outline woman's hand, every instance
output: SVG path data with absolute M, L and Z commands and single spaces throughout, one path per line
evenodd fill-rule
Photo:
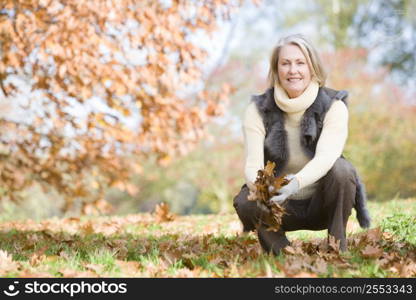
M 299 183 L 297 179 L 293 174 L 290 174 L 284 177 L 288 180 L 289 180 L 289 183 L 281 188 L 277 192 L 279 195 L 274 196 L 269 200 L 278 204 L 282 204 L 286 199 L 299 191 Z
M 255 184 L 251 182 L 247 182 L 246 184 L 249 190 L 250 191 L 255 193 L 257 189 Z

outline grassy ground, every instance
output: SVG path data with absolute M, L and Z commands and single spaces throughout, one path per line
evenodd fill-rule
M 235 214 L 179 216 L 170 221 L 164 221 L 154 214 L 142 214 L 122 216 L 56 219 L 49 219 L 38 222 L 30 221 L 9 221 L 0 223 L 0 275 L 4 277 L 98 277 L 388 277 L 416 277 L 416 271 L 416 199 L 396 199 L 389 202 L 379 203 L 370 202 L 369 206 L 373 221 L 372 229 L 364 231 L 360 229 L 354 215 L 350 217 L 348 226 L 349 248 L 346 253 L 339 253 L 333 240 L 327 241 L 325 232 L 299 231 L 288 234 L 293 244 L 277 257 L 265 254 L 260 250 L 255 233 L 241 235 L 241 226 Z

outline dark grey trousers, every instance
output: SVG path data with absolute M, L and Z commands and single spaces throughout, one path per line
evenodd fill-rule
M 339 158 L 327 174 L 319 180 L 318 190 L 310 199 L 300 200 L 292 200 L 286 201 L 285 208 L 287 214 L 283 216 L 281 230 L 277 232 L 267 231 L 267 226 L 262 221 L 261 211 L 257 206 L 255 201 L 248 201 L 247 198 L 249 191 L 247 186 L 243 185 L 240 192 L 233 200 L 233 204 L 240 219 L 243 224 L 243 229 L 245 232 L 257 229 L 258 239 L 263 249 L 267 252 L 273 251 L 276 255 L 280 252 L 280 249 L 290 244 L 285 235 L 285 231 L 306 230 L 320 230 L 327 229 L 329 235 L 340 241 L 340 248 L 343 252 L 347 249 L 346 232 L 346 225 L 355 201 L 356 187 L 355 170 L 351 163 L 343 158 Z

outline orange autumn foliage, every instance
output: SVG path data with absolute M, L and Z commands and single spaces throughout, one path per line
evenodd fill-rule
M 18 119 L 7 116 L 0 118 L 0 127 L 3 133 L 0 160 L 0 187 L 8 198 L 17 199 L 18 192 L 38 181 L 45 189 L 52 187 L 65 196 L 68 209 L 74 198 L 102 199 L 104 187 L 117 186 L 129 193 L 132 189 L 125 183 L 132 174 L 141 172 L 142 162 L 149 154 L 156 154 L 159 163 L 166 164 L 177 156 L 188 153 L 204 135 L 204 128 L 212 118 L 221 114 L 231 89 L 226 83 L 219 91 L 203 90 L 189 97 L 187 91 L 202 81 L 202 65 L 208 54 L 192 37 L 196 32 L 212 33 L 220 18 L 228 18 L 241 2 L 222 0 L 210 0 L 202 2 L 172 1 L 168 5 L 157 1 L 110 0 L 104 1 L 55 0 L 19 1 L 5 0 L 0 2 L 0 96 L 9 99 L 22 93 L 23 88 L 12 80 L 17 77 L 27 81 L 31 90 L 40 94 L 41 102 L 29 98 L 23 109 L 30 117 Z M 133 127 L 125 122 L 127 118 L 135 120 Z M 97 110 L 97 99 L 105 109 Z

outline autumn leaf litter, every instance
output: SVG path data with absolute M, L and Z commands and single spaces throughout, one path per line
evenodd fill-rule
M 202 216 L 177 216 L 171 213 L 167 205 L 163 205 L 153 213 L 111 217 L 51 219 L 40 222 L 28 221 L 5 222 L 0 224 L 1 241 L 0 260 L 0 275 L 20 277 L 104 277 L 111 276 L 142 277 L 282 277 L 361 276 L 360 266 L 365 262 L 374 263 L 387 274 L 394 277 L 416 277 L 416 252 L 414 246 L 396 240 L 392 234 L 376 228 L 351 235 L 348 239 L 349 249 L 346 253 L 339 253 L 339 244 L 333 239 L 292 240 L 291 245 L 283 249 L 282 256 L 276 257 L 262 253 L 255 234 L 251 233 L 243 235 L 234 214 Z M 96 251 L 111 254 L 113 272 L 105 264 L 93 262 L 86 257 L 77 261 L 77 268 L 65 263 L 74 259 L 77 254 L 74 248 L 81 252 Z M 52 272 L 50 265 L 59 265 Z M 357 263 L 357 257 L 361 258 L 361 263 Z

